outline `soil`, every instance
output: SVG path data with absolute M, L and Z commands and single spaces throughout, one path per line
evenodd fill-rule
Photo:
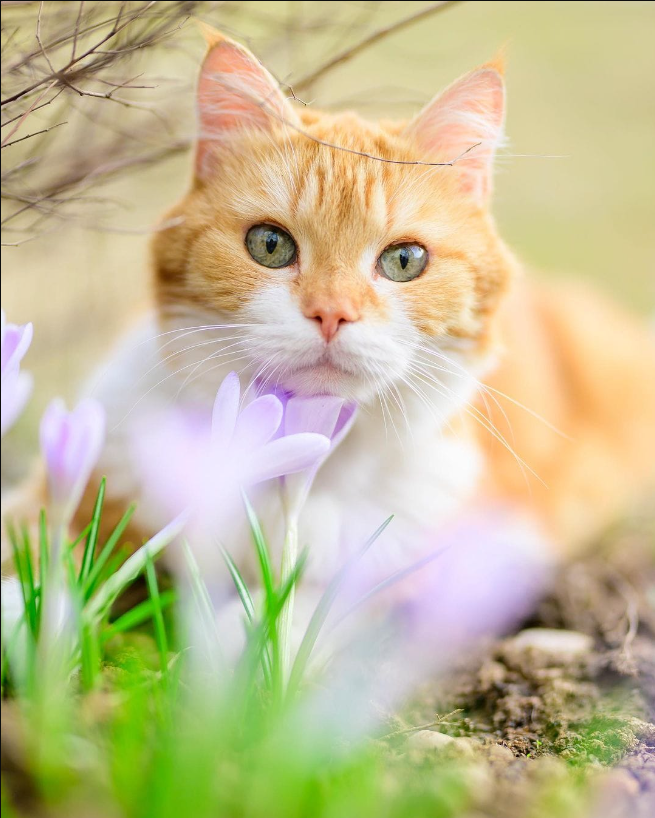
M 447 753 L 474 758 L 482 786 L 473 787 L 472 815 L 502 818 L 565 814 L 588 815 L 592 818 L 638 818 L 655 815 L 655 518 L 642 516 L 608 533 L 589 555 L 561 570 L 552 590 L 520 632 L 491 644 L 475 662 L 462 663 L 448 678 L 427 687 L 403 719 L 406 726 L 428 722 L 437 713 L 451 713 L 430 728 L 457 738 L 455 742 L 426 734 L 425 730 L 405 733 L 405 744 L 397 748 L 402 752 L 425 753 L 431 745 Z

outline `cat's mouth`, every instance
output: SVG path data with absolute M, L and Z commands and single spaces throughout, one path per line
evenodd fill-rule
M 356 399 L 361 397 L 362 378 L 359 374 L 335 361 L 325 353 L 317 360 L 309 364 L 300 365 L 288 370 L 282 379 L 285 387 L 297 394 L 309 396 L 316 395 L 332 395 L 349 399 Z

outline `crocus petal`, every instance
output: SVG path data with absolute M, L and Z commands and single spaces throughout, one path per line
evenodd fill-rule
M 232 372 L 224 379 L 217 393 L 212 412 L 212 432 L 211 437 L 213 450 L 226 450 L 233 436 L 238 416 L 240 393 L 240 382 L 236 372 Z
M 315 432 L 325 434 L 330 440 L 330 452 L 338 445 L 350 429 L 355 417 L 355 404 L 344 405 L 343 399 L 327 396 L 318 396 L 309 398 L 291 397 L 287 400 L 285 411 L 285 432 Z M 314 479 L 323 459 L 321 459 L 314 463 L 312 467 L 301 473 L 285 477 L 284 486 L 287 513 L 291 516 L 297 516 L 305 503 Z
M 77 478 L 71 490 L 70 504 L 72 508 L 77 509 L 91 474 L 100 456 L 105 436 L 105 413 L 103 407 L 96 400 L 88 399 L 80 402 L 74 411 L 73 418 L 80 431 L 77 439 L 73 438 L 66 460 L 67 468 L 71 474 L 77 471 Z
M 286 407 L 284 425 L 285 434 L 289 435 L 301 432 L 315 432 L 331 438 L 336 426 L 343 404 L 343 399 L 327 396 L 318 396 L 305 398 L 293 397 L 289 399 Z
M 256 399 L 242 411 L 237 421 L 232 445 L 236 451 L 247 453 L 269 442 L 277 431 L 282 421 L 283 409 L 281 402 L 273 395 L 265 395 Z
M 48 465 L 53 467 L 60 461 L 60 451 L 62 447 L 67 414 L 64 401 L 60 398 L 55 398 L 49 403 L 44 412 L 40 423 L 40 443 L 42 453 Z
M 352 402 L 343 405 L 336 425 L 332 437 L 332 449 L 336 448 L 347 435 L 355 420 L 357 407 L 356 403 Z
M 55 515 L 59 517 L 58 522 L 65 525 L 70 521 L 78 506 L 92 471 L 98 460 L 105 436 L 105 415 L 103 407 L 97 401 L 90 399 L 81 401 L 70 414 L 61 399 L 55 399 L 48 406 L 42 418 L 40 430 L 41 449 L 46 463 L 50 497 Z
M 4 436 L 5 432 L 12 426 L 23 410 L 31 394 L 33 386 L 33 380 L 30 374 L 16 369 L 3 378 L 1 397 L 1 427 L 0 436 Z
M 1 371 L 3 379 L 12 369 L 17 368 L 30 345 L 33 334 L 33 328 L 31 323 L 22 326 L 13 324 L 6 323 L 6 319 L 3 310 L 2 315 Z
M 318 460 L 326 454 L 329 449 L 330 443 L 327 437 L 313 433 L 300 433 L 271 441 L 257 451 L 256 456 L 249 458 L 243 466 L 242 477 L 244 485 L 252 485 L 266 480 L 304 470 L 316 464 Z
M 142 504 L 147 512 L 159 516 L 171 517 L 195 505 L 208 490 L 213 468 L 208 446 L 210 434 L 209 418 L 192 408 L 183 411 L 176 407 L 168 407 L 158 412 L 149 412 L 147 417 L 139 416 L 130 422 L 131 449 L 133 456 L 133 467 L 140 476 L 142 487 Z

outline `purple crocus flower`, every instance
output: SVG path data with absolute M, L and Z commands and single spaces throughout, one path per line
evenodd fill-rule
M 22 411 L 32 391 L 32 379 L 29 373 L 21 372 L 20 364 L 31 343 L 33 331 L 31 323 L 23 325 L 7 324 L 4 309 L 1 313 L 1 435 L 4 436 L 5 432 L 12 426 Z
M 48 406 L 41 420 L 40 431 L 41 450 L 46 463 L 49 493 L 55 520 L 60 525 L 65 526 L 69 523 L 78 507 L 92 471 L 98 460 L 105 438 L 105 413 L 101 404 L 93 399 L 81 400 L 75 409 L 68 412 L 62 399 L 55 399 Z
M 148 420 L 148 425 L 138 423 L 134 430 L 134 446 L 137 456 L 136 466 L 143 474 L 148 510 L 159 516 L 177 514 L 187 509 L 191 512 L 192 537 L 223 534 L 241 505 L 241 491 L 271 479 L 312 468 L 329 450 L 330 442 L 325 435 L 306 432 L 280 435 L 283 418 L 283 405 L 277 396 L 269 394 L 258 397 L 241 409 L 241 390 L 238 376 L 232 372 L 224 380 L 217 393 L 211 417 L 192 407 L 177 407 Z
M 330 447 L 330 441 L 318 429 L 288 428 L 285 423 L 283 436 L 275 436 L 282 422 L 284 412 L 282 404 L 278 397 L 272 394 L 260 396 L 248 404 L 239 414 L 240 386 L 237 374 L 232 373 L 226 377 L 217 394 L 212 416 L 212 454 L 226 461 L 234 457 L 239 459 L 234 464 L 238 474 L 238 482 L 246 487 L 275 477 L 291 474 L 315 467 L 321 458 L 326 455 Z
M 329 450 L 309 468 L 301 472 L 284 478 L 285 498 L 288 516 L 297 517 L 306 500 L 316 474 L 322 463 L 347 435 L 355 419 L 356 403 L 346 403 L 343 399 L 330 396 L 299 397 L 279 392 L 277 394 L 284 408 L 283 434 L 288 435 L 311 432 L 323 435 L 330 441 Z
M 441 530 L 425 537 L 423 559 L 409 560 L 404 570 L 389 573 L 388 582 L 380 582 L 377 572 L 371 576 L 364 560 L 353 565 L 354 587 L 344 589 L 347 599 L 338 599 L 334 618 L 328 622 L 317 645 L 319 662 L 330 658 L 330 677 L 309 694 L 298 717 L 307 733 L 318 741 L 335 734 L 351 742 L 370 732 L 385 712 L 393 711 L 423 684 L 450 670 L 455 664 L 514 627 L 531 612 L 552 578 L 552 548 L 534 523 L 512 508 L 491 506 L 472 506 L 465 515 L 455 518 Z

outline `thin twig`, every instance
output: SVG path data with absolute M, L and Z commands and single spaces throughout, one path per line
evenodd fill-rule
M 367 48 L 388 36 L 400 31 L 417 22 L 457 4 L 461 0 L 442 0 L 442 2 L 436 2 L 406 17 L 372 33 L 353 46 L 346 49 L 321 66 L 294 83 L 294 89 L 303 91 L 309 87 L 331 70 L 358 55 Z
M 63 125 L 68 124 L 67 121 L 62 121 L 64 122 L 57 123 L 44 129 L 34 132 L 15 140 L 8 142 L 3 143 L 2 146 L 3 149 L 19 143 L 39 135 L 47 133 Z

